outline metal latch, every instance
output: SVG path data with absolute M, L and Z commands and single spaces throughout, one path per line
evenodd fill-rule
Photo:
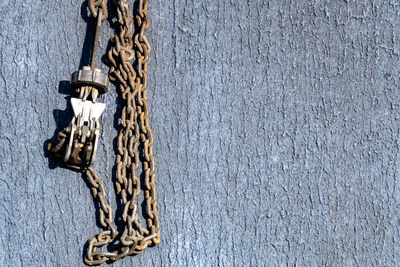
M 92 165 L 96 157 L 97 146 L 100 135 L 99 128 L 99 118 L 107 105 L 103 103 L 94 103 L 88 100 L 84 101 L 81 99 L 71 98 L 71 102 L 74 113 L 74 117 L 71 122 L 70 127 L 70 132 L 68 141 L 63 160 L 70 165 L 79 166 L 83 167 Z

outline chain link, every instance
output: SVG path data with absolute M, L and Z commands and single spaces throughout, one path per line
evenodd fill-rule
M 108 53 L 110 64 L 109 79 L 117 84 L 123 103 L 119 131 L 117 139 L 116 164 L 116 177 L 115 186 L 122 210 L 121 216 L 124 226 L 123 232 L 118 232 L 113 221 L 113 210 L 106 200 L 106 192 L 103 184 L 93 167 L 79 167 L 66 163 L 67 167 L 83 172 L 90 186 L 92 196 L 99 206 L 99 221 L 103 231 L 89 239 L 84 260 L 87 265 L 96 265 L 109 261 L 115 261 L 126 256 L 140 253 L 147 247 L 160 243 L 160 229 L 157 208 L 157 197 L 155 183 L 155 172 L 153 150 L 153 138 L 149 122 L 149 112 L 147 102 L 147 74 L 149 54 L 151 50 L 149 43 L 144 33 L 150 26 L 147 0 L 138 0 L 135 22 L 126 0 L 112 0 L 117 8 L 118 31 L 111 39 L 112 46 Z M 52 156 L 59 158 L 71 129 L 68 127 L 58 134 L 57 141 L 49 144 L 49 151 Z M 100 13 L 99 20 L 105 20 L 108 15 L 106 0 L 88 0 L 88 7 L 95 19 Z M 147 227 L 143 227 L 139 222 L 137 198 L 143 189 L 144 193 L 144 200 L 146 208 L 145 216 Z M 99 248 L 112 244 L 115 249 L 111 252 L 101 251 Z M 141 166 L 144 176 L 144 182 L 143 186 L 137 175 Z M 134 35 L 134 27 L 138 28 Z M 136 65 L 131 65 L 133 60 Z
M 102 13 L 102 21 L 106 20 L 108 16 L 108 11 L 106 2 L 103 0 L 88 0 L 88 7 L 91 13 L 94 18 L 97 18 L 98 15 L 97 8 L 101 9 Z

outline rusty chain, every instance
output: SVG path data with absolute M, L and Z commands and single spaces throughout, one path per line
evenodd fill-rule
M 122 209 L 122 220 L 124 224 L 123 232 L 118 232 L 113 221 L 113 212 L 111 207 L 106 201 L 106 192 L 103 184 L 93 167 L 87 164 L 82 166 L 82 157 L 82 147 L 78 141 L 75 146 L 78 151 L 72 160 L 64 160 L 67 167 L 83 172 L 91 188 L 91 192 L 95 201 L 99 203 L 99 221 L 104 231 L 89 239 L 84 261 L 89 265 L 96 265 L 109 261 L 115 261 L 126 256 L 140 253 L 147 247 L 160 243 L 160 229 L 157 208 L 157 200 L 155 182 L 154 158 L 152 149 L 153 138 L 149 122 L 149 113 L 146 96 L 148 59 L 151 48 L 144 32 L 150 25 L 148 14 L 148 0 L 138 0 L 135 22 L 126 0 L 113 0 L 117 10 L 118 31 L 111 39 L 112 46 L 108 53 L 110 64 L 109 79 L 116 84 L 119 89 L 123 104 L 120 123 L 120 128 L 117 139 L 116 166 L 116 176 L 115 187 Z M 61 154 L 67 143 L 66 139 L 72 132 L 71 126 L 58 133 L 57 141 L 49 143 L 49 153 L 55 157 L 61 158 Z M 107 6 L 105 0 L 88 0 L 88 6 L 93 17 L 98 19 L 98 24 L 108 16 Z M 148 227 L 143 227 L 139 222 L 137 198 L 143 188 L 146 211 L 144 215 Z M 78 90 L 84 102 L 90 91 L 96 91 L 93 87 L 87 86 Z M 114 251 L 106 252 L 98 249 L 113 243 Z M 144 184 L 142 186 L 137 174 L 141 166 L 144 176 Z M 92 96 L 94 103 L 97 95 Z M 134 27 L 138 28 L 134 35 Z M 130 63 L 134 60 L 135 64 Z

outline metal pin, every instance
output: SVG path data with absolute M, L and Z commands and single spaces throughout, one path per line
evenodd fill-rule
M 99 43 L 99 37 L 101 28 L 102 18 L 103 13 L 102 8 L 99 8 L 98 11 L 97 22 L 95 34 L 95 38 L 94 40 L 92 56 L 91 61 L 91 69 L 95 71 L 96 59 Z

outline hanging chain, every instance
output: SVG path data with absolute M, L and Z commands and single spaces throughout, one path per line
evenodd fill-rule
M 66 166 L 83 172 L 87 178 L 94 199 L 99 205 L 99 221 L 103 229 L 99 234 L 89 239 L 86 254 L 84 260 L 88 265 L 96 265 L 109 261 L 115 261 L 129 255 L 137 254 L 143 251 L 146 247 L 160 243 L 160 230 L 157 209 L 157 198 L 156 194 L 154 160 L 152 148 L 153 138 L 149 122 L 149 114 L 146 95 L 147 89 L 147 73 L 148 59 L 151 48 L 144 34 L 150 25 L 147 8 L 148 8 L 148 0 L 139 0 L 135 23 L 126 0 L 114 0 L 117 10 L 117 17 L 119 28 L 116 34 L 111 38 L 112 46 L 108 53 L 108 58 L 111 64 L 109 75 L 109 79 L 116 84 L 119 89 L 123 103 L 120 124 L 120 128 L 117 139 L 116 172 L 115 188 L 122 208 L 122 220 L 124 224 L 123 232 L 118 232 L 114 224 L 112 207 L 106 202 L 106 193 L 103 183 L 91 165 L 93 160 L 86 164 L 92 157 L 92 143 L 88 144 L 85 138 L 82 142 L 74 141 L 74 149 L 69 157 L 63 156 Z M 58 133 L 57 141 L 49 143 L 49 151 L 51 155 L 60 159 L 66 145 L 68 136 L 74 133 L 74 127 L 70 126 Z M 88 0 L 88 6 L 93 17 L 98 19 L 95 41 L 96 44 L 101 22 L 108 16 L 106 0 Z M 145 216 L 147 227 L 142 227 L 138 218 L 138 212 L 137 197 L 143 189 L 146 209 Z M 86 98 L 91 92 L 94 105 L 97 97 L 97 89 L 91 86 L 80 86 L 79 92 L 83 102 Z M 94 78 L 96 48 L 95 44 L 92 58 L 91 73 Z M 141 166 L 144 174 L 144 185 L 141 184 L 137 174 Z M 100 251 L 99 248 L 112 244 L 115 249 L 110 252 Z M 134 35 L 134 25 L 138 29 Z M 130 63 L 135 59 L 135 67 Z M 80 72 L 77 79 L 82 78 Z M 87 162 L 81 159 L 87 157 Z M 80 121 L 80 114 L 76 119 Z M 94 143 L 95 148 L 98 143 Z
M 86 172 L 93 196 L 100 203 L 100 222 L 105 231 L 90 239 L 85 262 L 90 265 L 100 264 L 108 260 L 115 261 L 127 255 L 137 254 L 141 252 L 148 246 L 160 243 L 160 232 L 157 208 L 157 202 L 155 180 L 154 159 L 152 150 L 153 138 L 149 123 L 146 94 L 147 90 L 147 72 L 148 56 L 151 48 L 144 34 L 150 25 L 147 10 L 149 1 L 145 0 L 139 1 L 136 19 L 138 30 L 132 40 L 134 25 L 132 15 L 126 0 L 121 0 L 116 2 L 119 27 L 118 33 L 111 38 L 113 45 L 108 54 L 108 58 L 111 63 L 109 75 L 110 80 L 118 84 L 123 102 L 123 107 L 121 117 L 121 128 L 118 135 L 116 164 L 117 170 L 117 177 L 115 183 L 117 193 L 120 198 L 123 212 L 122 219 L 125 225 L 124 231 L 119 235 L 113 224 L 111 207 L 105 203 L 105 194 L 104 187 L 93 168 L 89 167 Z M 138 219 L 137 197 L 141 191 L 141 185 L 137 173 L 141 163 L 144 175 L 144 195 L 146 206 L 147 229 L 141 226 Z M 119 248 L 113 252 L 100 252 L 96 249 L 113 242 L 120 235 Z M 131 63 L 135 56 L 133 48 L 136 52 L 136 71 Z M 143 153 L 139 156 L 139 142 L 143 147 Z

